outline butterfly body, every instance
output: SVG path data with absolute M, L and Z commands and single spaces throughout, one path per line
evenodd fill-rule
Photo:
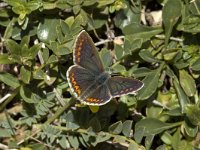
M 96 79 L 97 84 L 102 85 L 100 84 L 104 84 L 106 81 L 107 83 L 107 81 L 110 77 L 110 75 L 108 73 L 104 72 L 103 73 L 99 75 Z
M 111 98 L 131 93 L 135 94 L 134 93 L 143 87 L 143 83 L 140 81 L 135 79 L 122 77 L 119 76 L 113 77 L 104 70 L 103 66 L 93 42 L 89 35 L 84 30 L 79 34 L 75 44 L 75 49 L 73 55 L 74 65 L 69 68 L 67 72 L 67 77 L 70 88 L 77 99 L 78 99 L 83 103 L 89 105 L 101 105 L 105 104 L 111 100 Z

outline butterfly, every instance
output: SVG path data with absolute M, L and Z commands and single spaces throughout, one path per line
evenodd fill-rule
M 109 102 L 112 98 L 117 97 L 128 94 L 134 94 L 143 87 L 144 84 L 140 81 L 135 79 L 126 77 L 118 76 L 111 77 L 111 75 L 105 71 L 102 63 L 93 41 L 87 32 L 84 30 L 78 34 L 75 44 L 75 48 L 73 52 L 73 60 L 74 64 L 67 70 L 67 77 L 68 83 L 72 92 L 78 100 L 82 103 L 88 105 L 94 105 L 98 106 L 103 105 Z

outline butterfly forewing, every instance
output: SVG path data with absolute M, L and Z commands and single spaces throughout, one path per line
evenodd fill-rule
M 109 78 L 107 83 L 111 94 L 113 97 L 117 97 L 123 95 L 131 93 L 133 93 L 133 94 L 139 90 L 143 87 L 143 83 L 140 81 L 132 78 L 128 78 L 122 77 L 116 76 L 118 77 L 113 77 Z
M 89 70 L 90 71 L 94 74 L 98 75 L 104 71 L 103 66 L 97 51 L 93 42 L 91 38 L 88 34 L 87 32 L 83 31 L 78 35 L 75 45 L 74 58 L 74 63 L 84 68 Z
M 72 91 L 75 95 L 77 98 L 82 96 L 81 95 L 87 90 L 87 88 L 91 86 L 92 85 L 90 84 L 95 82 L 95 76 L 93 75 L 87 70 L 79 66 L 75 65 L 71 67 L 70 67 L 67 72 L 67 76 L 68 82 Z

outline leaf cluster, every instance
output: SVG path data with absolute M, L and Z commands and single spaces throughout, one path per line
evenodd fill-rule
M 0 5 L 0 98 L 0 135 L 2 146 L 6 148 L 57 149 L 96 149 L 108 146 L 114 149 L 118 147 L 131 150 L 138 149 L 154 149 L 158 150 L 171 149 L 200 149 L 199 139 L 200 111 L 200 97 L 199 93 L 200 69 L 200 2 L 196 0 L 157 0 L 153 1 L 129 0 L 28 0 L 4 0 Z M 100 107 L 81 106 L 70 93 L 70 89 L 66 79 L 66 71 L 73 63 L 72 58 L 73 46 L 78 33 L 84 29 L 90 34 L 99 50 L 99 54 L 105 68 L 114 74 L 119 74 L 136 78 L 144 82 L 144 87 L 138 92 L 136 96 L 128 95 L 111 100 L 108 104 Z M 148 19 L 149 14 L 153 20 L 156 12 L 161 20 L 156 24 Z

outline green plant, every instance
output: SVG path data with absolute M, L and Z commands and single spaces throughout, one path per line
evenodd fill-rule
M 12 148 L 51 149 L 59 148 L 64 149 L 70 148 L 81 149 L 87 148 L 96 149 L 106 146 L 134 149 L 200 149 L 198 138 L 199 134 L 200 116 L 199 89 L 200 55 L 199 37 L 200 27 L 200 2 L 196 0 L 160 0 L 154 1 L 126 0 L 102 0 L 98 1 L 94 0 L 65 1 L 61 0 L 4 0 L 0 5 L 0 44 L 1 48 L 0 63 L 0 111 L 0 130 L 1 148 Z M 114 74 L 116 73 L 137 78 L 143 81 L 145 86 L 138 92 L 137 96 L 128 95 L 112 100 L 107 104 L 98 108 L 79 105 L 75 105 L 78 101 L 71 96 L 69 87 L 66 78 L 66 71 L 72 64 L 72 54 L 74 42 L 78 34 L 83 28 L 91 35 L 100 51 L 99 53 L 104 66 Z M 162 11 L 162 22 L 156 26 L 148 25 L 141 18 L 144 11 L 144 7 L 152 9 L 151 5 L 159 5 L 158 11 Z

